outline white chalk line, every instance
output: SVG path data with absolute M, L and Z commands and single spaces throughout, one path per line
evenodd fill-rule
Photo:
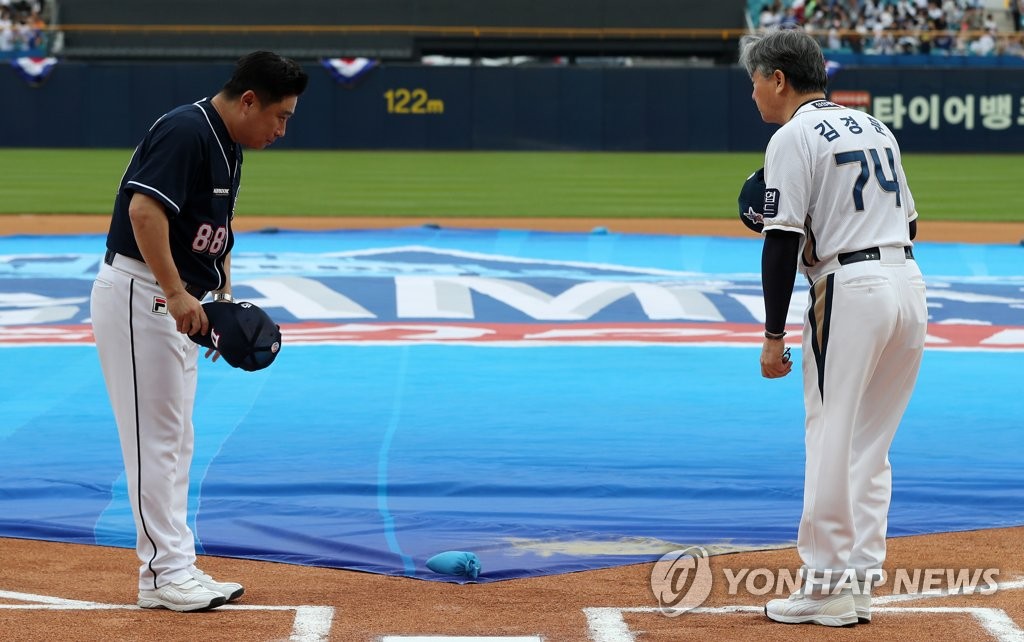
M 289 642 L 326 642 L 329 638 L 334 615 L 334 608 L 329 606 L 292 605 L 224 605 L 215 610 L 260 611 L 295 611 L 295 616 Z M 133 604 L 111 604 L 0 590 L 0 599 L 15 600 L 23 603 L 15 604 L 0 604 L 0 609 L 9 610 L 38 610 L 59 611 L 82 610 L 144 610 Z
M 995 608 L 973 607 L 876 607 L 880 605 L 979 593 L 973 589 L 955 591 L 932 591 L 914 594 L 890 596 L 881 596 L 872 599 L 872 613 L 905 614 L 960 614 L 972 616 L 996 642 L 1024 642 L 1024 632 L 1003 609 Z M 636 638 L 623 618 L 623 613 L 662 613 L 662 609 L 655 607 L 594 607 L 582 609 L 587 619 L 589 637 L 594 642 L 636 642 Z M 764 613 L 764 606 L 728 605 L 720 607 L 697 607 L 685 613 L 723 615 L 742 613 Z M 997 584 L 994 592 L 1024 588 L 1024 577 Z
M 932 591 L 914 594 L 880 596 L 873 599 L 873 612 L 895 614 L 958 614 L 971 615 L 997 642 L 1024 642 L 1024 631 L 1002 609 L 977 607 L 887 607 L 883 605 L 954 596 L 969 595 L 980 592 L 974 589 L 952 591 Z M 241 605 L 223 605 L 217 610 L 258 611 L 296 611 L 290 642 L 325 642 L 329 637 L 335 609 L 327 606 Z M 654 607 L 594 607 L 582 609 L 587 619 L 590 639 L 594 642 L 635 642 L 635 637 L 623 618 L 623 613 L 660 613 L 661 609 Z M 0 604 L 0 609 L 65 611 L 74 610 L 143 610 L 136 605 L 119 605 L 0 590 L 0 599 L 17 600 L 20 604 Z M 445 641 L 537 642 L 543 639 L 536 636 L 502 637 L 402 636 L 384 636 L 381 641 L 410 642 Z M 764 606 L 729 605 L 720 607 L 701 607 L 690 610 L 689 613 L 723 615 L 742 613 L 762 613 Z M 1024 578 L 997 584 L 994 592 L 1024 588 Z

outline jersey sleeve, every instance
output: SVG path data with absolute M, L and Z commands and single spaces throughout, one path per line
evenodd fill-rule
M 126 177 L 122 189 L 127 193 L 138 192 L 143 193 L 161 202 L 170 216 L 179 214 L 202 165 L 204 146 L 200 132 L 186 119 L 170 118 L 156 123 L 138 149 L 139 163 L 133 174 Z
M 773 135 L 766 150 L 765 165 L 766 201 L 764 216 L 764 231 L 779 230 L 805 234 L 805 222 L 810 204 L 812 181 L 810 152 L 799 128 L 783 126 Z M 774 212 L 767 203 L 774 199 Z

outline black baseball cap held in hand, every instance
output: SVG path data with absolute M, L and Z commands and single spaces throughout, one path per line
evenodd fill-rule
M 207 335 L 196 334 L 189 336 L 192 341 L 204 347 L 216 349 L 229 365 L 248 371 L 256 371 L 267 367 L 274 361 L 280 350 L 282 337 L 279 326 L 259 307 L 249 302 L 207 302 L 202 305 L 209 321 L 209 330 Z
M 738 197 L 739 215 L 740 219 L 746 227 L 759 234 L 764 230 L 764 214 L 766 186 L 764 176 L 764 169 L 760 168 L 748 177 L 744 184 Z

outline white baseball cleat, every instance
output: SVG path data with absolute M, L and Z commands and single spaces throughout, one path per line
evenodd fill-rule
M 861 594 L 856 592 L 853 596 L 858 623 L 862 624 L 871 623 L 871 597 L 870 593 Z
M 787 599 L 770 600 L 765 607 L 765 615 L 776 622 L 791 624 L 812 623 L 826 626 L 843 627 L 857 625 L 858 618 L 853 596 L 848 594 L 820 597 L 809 597 L 801 593 L 794 593 Z
M 142 608 L 163 608 L 179 612 L 189 612 L 207 610 L 223 605 L 228 599 L 222 594 L 203 587 L 199 582 L 192 578 L 188 578 L 180 582 L 167 584 L 154 590 L 139 590 L 137 605 Z
M 219 582 L 215 580 L 209 575 L 197 568 L 190 569 L 190 571 L 194 579 L 204 588 L 222 595 L 228 601 L 234 601 L 241 597 L 244 593 L 244 589 L 241 584 L 232 582 Z

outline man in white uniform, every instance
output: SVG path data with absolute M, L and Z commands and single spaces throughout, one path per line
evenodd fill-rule
M 802 359 L 806 420 L 805 433 L 806 461 L 803 511 L 798 534 L 798 550 L 804 566 L 802 589 L 788 598 L 767 603 L 766 616 L 778 622 L 847 626 L 870 621 L 870 584 L 877 581 L 885 557 L 887 518 L 891 494 L 891 477 L 888 450 L 915 386 L 925 342 L 927 316 L 924 280 L 912 254 L 917 214 L 902 165 L 899 147 L 889 128 L 869 115 L 827 101 L 825 63 L 818 43 L 802 30 L 778 30 L 743 40 L 740 59 L 753 81 L 753 98 L 764 121 L 781 125 L 768 144 L 764 168 L 765 189 L 762 276 L 766 314 L 765 337 L 760 358 L 764 378 L 785 377 L 793 368 L 785 353 L 786 318 L 798 266 L 811 284 L 803 328 Z

